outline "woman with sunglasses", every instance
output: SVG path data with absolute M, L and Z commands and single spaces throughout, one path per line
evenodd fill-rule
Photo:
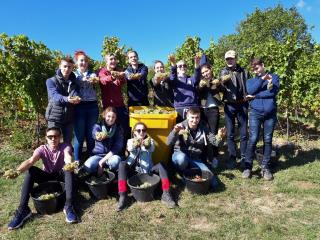
M 95 145 L 93 151 L 92 151 L 94 155 L 89 158 L 84 164 L 83 169 L 90 173 L 95 173 L 97 172 L 100 176 L 103 172 L 103 168 L 107 167 L 111 170 L 117 170 L 121 159 L 119 155 L 123 147 L 123 131 L 120 125 L 116 124 L 117 117 L 117 113 L 115 107 L 108 107 L 102 112 L 103 121 L 97 124 L 95 124 L 92 132 L 92 136 L 95 140 Z
M 279 91 L 279 79 L 278 75 L 266 72 L 262 59 L 258 58 L 251 59 L 251 66 L 256 77 L 247 80 L 246 85 L 248 94 L 245 98 L 250 99 L 249 106 L 250 110 L 249 119 L 249 140 L 247 145 L 245 161 L 245 169 L 242 175 L 243 178 L 250 178 L 252 173 L 252 169 L 254 154 L 255 156 L 256 145 L 259 139 L 260 128 L 263 126 L 263 159 L 261 165 L 262 169 L 261 174 L 264 180 L 272 180 L 273 176 L 270 170 L 270 161 L 272 149 L 272 141 L 273 133 L 277 118 L 277 108 L 276 97 Z
M 97 122 L 99 113 L 96 91 L 94 85 L 94 81 L 90 80 L 96 78 L 96 74 L 88 70 L 89 58 L 84 51 L 75 51 L 74 58 L 76 62 L 77 68 L 74 72 L 76 76 L 76 82 L 79 86 L 79 97 L 81 98 L 81 102 L 75 108 L 74 131 L 74 155 L 75 161 L 80 161 L 82 158 L 82 153 L 83 143 L 86 139 L 87 153 L 89 156 L 92 154 L 92 150 L 94 146 L 94 140 L 92 137 L 92 130 L 95 123 Z
M 14 178 L 25 172 L 24 181 L 22 187 L 19 208 L 16 210 L 15 215 L 9 224 L 7 229 L 11 230 L 20 228 L 27 219 L 31 217 L 32 213 L 28 205 L 31 190 L 32 190 L 34 183 L 41 183 L 54 180 L 59 181 L 64 181 L 65 183 L 66 198 L 64 210 L 63 210 L 66 216 L 66 223 L 74 223 L 78 221 L 76 214 L 73 208 L 73 172 L 64 170 L 62 169 L 66 163 L 71 163 L 72 159 L 72 146 L 66 143 L 60 143 L 61 137 L 61 129 L 56 127 L 51 127 L 46 130 L 46 140 L 47 144 L 38 147 L 30 158 L 21 163 L 19 167 L 14 172 L 16 173 L 10 177 Z M 33 165 L 41 159 L 42 160 L 43 166 L 43 170 Z
M 194 65 L 195 69 L 194 71 L 194 75 L 192 76 L 187 75 L 187 66 L 185 61 L 181 60 L 176 63 L 175 55 L 169 55 L 169 61 L 171 65 L 170 80 L 172 84 L 174 95 L 174 107 L 178 113 L 177 122 L 181 122 L 186 117 L 186 113 L 189 107 L 194 107 L 198 106 L 198 97 L 196 88 L 199 83 L 201 76 L 200 66 L 200 62 L 201 56 L 196 55 L 194 58 Z
M 119 167 L 118 184 L 119 195 L 120 195 L 118 204 L 117 211 L 121 211 L 126 207 L 127 203 L 127 174 L 131 176 L 137 173 L 155 173 L 160 175 L 162 186 L 163 194 L 160 200 L 170 208 L 174 208 L 176 205 L 171 196 L 169 191 L 170 185 L 168 177 L 167 172 L 161 163 L 159 163 L 153 166 L 152 157 L 152 153 L 155 149 L 154 140 L 147 135 L 147 127 L 143 122 L 139 122 L 134 125 L 132 130 L 132 134 L 133 138 L 129 139 L 127 143 L 127 150 L 129 153 L 127 160 L 120 163 Z

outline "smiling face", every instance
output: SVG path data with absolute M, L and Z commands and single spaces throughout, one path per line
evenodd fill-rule
M 76 63 L 81 72 L 86 72 L 88 68 L 88 58 L 84 55 L 79 55 L 78 54 Z
M 154 69 L 155 73 L 164 73 L 165 71 L 164 66 L 161 62 L 157 62 L 156 64 L 155 62 Z
M 226 63 L 229 68 L 231 68 L 235 66 L 236 66 L 237 61 L 236 58 L 226 58 L 225 61 L 226 59 Z
M 192 113 L 188 112 L 187 115 L 187 120 L 189 128 L 194 129 L 196 129 L 197 128 L 200 121 L 200 114 L 198 113 Z
M 104 119 L 107 125 L 110 126 L 114 124 L 116 120 L 117 116 L 116 113 L 115 113 L 111 111 L 107 112 L 105 112 L 104 117 Z
M 108 70 L 114 70 L 116 68 L 117 64 L 117 60 L 115 56 L 113 55 L 107 55 L 105 56 L 106 66 Z
M 138 63 L 138 59 L 139 61 L 137 54 L 134 52 L 129 52 L 128 55 L 128 61 L 130 65 L 137 65 Z
M 46 134 L 46 138 L 47 144 L 48 144 L 50 148 L 57 148 L 60 142 L 61 135 L 59 131 L 55 130 L 49 130 Z
M 139 139 L 143 139 L 145 138 L 147 134 L 146 132 L 147 130 L 143 124 L 137 124 L 135 127 L 134 131 L 133 133 L 135 138 Z
M 68 79 L 73 69 L 73 64 L 68 62 L 64 60 L 63 59 L 60 63 L 59 68 L 60 69 L 62 74 L 65 79 Z
M 177 63 L 177 72 L 178 76 L 184 77 L 185 75 L 186 77 L 187 70 L 187 66 L 183 60 L 179 61 Z
M 210 80 L 212 77 L 212 73 L 210 68 L 206 66 L 203 66 L 201 69 L 201 74 L 204 79 Z
M 252 67 L 253 71 L 257 76 L 261 76 L 265 74 L 265 70 L 263 62 L 262 64 L 257 64 Z

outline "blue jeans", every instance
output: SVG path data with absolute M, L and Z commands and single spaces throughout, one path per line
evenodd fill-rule
M 94 124 L 97 122 L 99 113 L 97 102 L 84 102 L 79 104 L 79 105 L 75 107 L 74 133 L 74 156 L 76 161 L 81 160 L 82 149 L 84 140 L 86 140 L 87 146 L 87 151 L 90 156 L 94 146 L 94 140 L 92 137 L 92 132 Z
M 237 119 L 238 126 L 240 134 L 240 149 L 241 157 L 245 157 L 247 144 L 247 123 L 248 115 L 247 113 L 248 109 L 248 105 L 247 103 L 241 104 L 231 104 L 227 103 L 229 104 L 225 104 L 224 108 L 225 116 L 225 122 L 227 130 L 227 140 L 229 156 L 230 160 L 235 161 L 236 159 L 236 154 L 235 131 L 235 120 Z
M 100 155 L 95 155 L 90 157 L 84 164 L 84 168 L 87 172 L 92 173 L 97 172 L 99 164 L 99 161 L 107 154 L 98 154 Z M 121 157 L 117 155 L 114 155 L 108 159 L 106 163 L 106 167 L 107 167 L 111 170 L 117 170 L 120 162 L 121 162 Z
M 207 171 L 211 172 L 209 168 L 200 160 L 202 159 L 193 159 L 189 158 L 189 156 L 184 153 L 180 151 L 175 151 L 172 156 L 172 161 L 174 166 L 178 171 L 182 172 L 188 168 L 188 167 L 193 168 L 198 168 L 202 170 L 203 171 Z M 213 182 L 214 178 L 213 179 L 212 177 L 211 185 L 213 188 L 216 184 L 217 183 Z
M 276 113 L 266 116 L 261 115 L 254 112 L 250 112 L 249 119 L 249 135 L 250 133 L 246 154 L 246 158 L 245 162 L 246 168 L 251 169 L 253 161 L 255 155 L 256 145 L 259 139 L 259 136 L 261 125 L 263 125 L 263 143 L 264 141 L 263 149 L 263 153 L 262 168 L 269 168 L 270 161 L 272 148 L 272 141 L 273 133 L 277 118 Z

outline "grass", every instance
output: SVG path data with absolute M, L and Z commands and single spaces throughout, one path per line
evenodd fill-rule
M 31 220 L 27 221 L 22 229 L 9 232 L 6 227 L 18 205 L 23 175 L 15 180 L 6 180 L 0 177 L 0 239 L 148 239 L 300 239 L 320 239 L 320 161 L 320 140 L 313 140 L 297 139 L 294 145 L 278 145 L 279 162 L 275 170 L 274 180 L 269 182 L 263 181 L 259 175 L 259 168 L 256 164 L 254 169 L 256 174 L 249 180 L 242 179 L 240 170 L 225 170 L 223 162 L 226 158 L 222 156 L 222 163 L 217 172 L 221 182 L 217 189 L 204 196 L 193 195 L 184 189 L 179 179 L 171 176 L 174 195 L 178 202 L 180 208 L 168 209 L 159 201 L 159 195 L 155 201 L 147 203 L 141 203 L 133 202 L 128 209 L 120 213 L 115 212 L 117 197 L 115 190 L 110 199 L 97 201 L 93 200 L 85 189 L 81 189 L 77 195 L 76 208 L 81 219 L 80 223 L 72 225 L 66 224 L 62 212 L 56 214 L 43 216 L 34 214 Z M 20 162 L 30 156 L 31 151 L 19 151 L 7 146 L 2 146 L 0 150 L 0 160 L 1 168 L 16 166 Z M 29 206 L 35 211 L 30 200 Z M 274 140 L 280 141 L 281 137 Z

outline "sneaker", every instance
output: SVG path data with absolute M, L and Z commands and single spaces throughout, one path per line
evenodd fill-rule
M 27 207 L 21 211 L 17 209 L 13 218 L 9 224 L 8 225 L 8 230 L 12 230 L 20 228 L 27 219 L 31 217 L 32 213 L 29 207 Z
M 251 177 L 251 170 L 249 169 L 245 169 L 242 174 L 242 178 L 243 178 L 247 179 Z
M 217 158 L 213 158 L 211 165 L 212 165 L 212 169 L 213 167 L 214 169 L 218 167 L 219 162 Z
M 120 193 L 120 195 L 116 211 L 119 212 L 126 208 L 127 206 L 127 193 Z
M 176 207 L 176 203 L 173 200 L 169 192 L 170 191 L 163 191 L 163 193 L 161 197 L 161 202 L 166 205 L 167 205 L 168 208 L 174 208 Z
M 64 213 L 66 217 L 66 222 L 69 223 L 74 223 L 78 222 L 77 216 L 72 206 L 65 206 L 63 210 Z
M 264 168 L 261 170 L 261 174 L 264 179 L 265 180 L 269 181 L 273 179 L 273 176 L 271 172 L 268 168 Z

